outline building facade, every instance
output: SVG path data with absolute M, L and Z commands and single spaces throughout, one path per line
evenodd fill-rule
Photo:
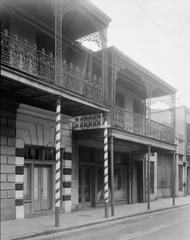
M 175 171 L 176 177 L 176 195 L 178 196 L 182 196 L 189 195 L 190 193 L 190 178 L 189 157 L 190 153 L 189 149 L 190 135 L 190 127 L 189 122 L 190 124 L 190 117 L 189 119 L 190 113 L 189 108 L 185 106 L 179 106 L 181 107 L 176 107 L 176 129 L 175 144 L 177 145 L 176 152 L 176 173 Z M 168 110 L 161 110 L 153 113 L 152 116 L 155 119 L 159 119 L 159 121 L 167 125 L 170 125 L 170 122 L 168 122 L 170 111 Z
M 100 206 L 106 202 L 125 203 L 145 202 L 149 199 L 172 196 L 173 157 L 175 150 L 174 137 L 175 89 L 132 60 L 115 47 L 107 48 L 107 27 L 111 19 L 90 2 L 82 0 L 53 1 L 49 0 L 37 1 L 24 0 L 2 1 L 0 12 L 1 20 L 1 166 L 1 219 L 21 218 L 51 213 L 55 210 L 55 206 L 59 201 L 62 213 L 84 208 Z M 151 99 L 160 98 L 170 96 L 172 101 L 170 115 L 172 126 L 164 125 L 152 120 L 151 113 Z M 97 50 L 93 51 L 86 47 L 83 43 L 91 41 L 96 45 Z
M 106 31 L 110 18 L 94 5 L 87 1 L 2 1 L 1 6 L 1 114 L 1 215 L 2 219 L 17 218 L 22 218 L 29 215 L 52 211 L 57 200 L 54 193 L 61 192 L 61 196 L 58 200 L 63 212 L 71 211 L 75 207 L 76 195 L 73 191 L 72 186 L 77 176 L 75 165 L 72 161 L 73 156 L 72 143 L 72 120 L 74 116 L 99 112 L 104 113 L 108 111 L 107 105 L 106 54 L 106 44 L 107 40 Z M 92 52 L 81 44 L 87 40 L 92 40 L 103 52 L 99 63 L 93 59 Z M 91 63 L 100 64 L 100 71 L 96 72 L 96 67 Z M 58 140 L 60 145 L 59 154 L 55 154 Z M 61 154 L 61 163 L 56 161 Z
M 110 202 L 112 197 L 111 188 L 114 193 L 114 201 L 119 203 L 123 202 L 128 204 L 139 202 L 145 202 L 147 198 L 148 185 L 149 185 L 150 199 L 156 199 L 162 197 L 171 197 L 173 189 L 172 184 L 173 158 L 176 147 L 174 143 L 174 128 L 161 124 L 151 119 L 151 100 L 155 98 L 161 98 L 167 96 L 172 99 L 170 107 L 171 108 L 170 117 L 171 122 L 175 124 L 174 114 L 175 106 L 174 99 L 175 89 L 170 86 L 135 62 L 116 48 L 111 46 L 108 50 L 108 82 L 110 111 L 107 117 L 109 125 L 108 129 L 108 133 L 110 144 L 109 150 L 110 168 L 109 181 Z M 77 117 L 75 118 L 74 137 L 79 149 L 79 169 L 90 175 L 85 177 L 79 182 L 79 194 L 81 193 L 82 206 L 90 206 L 96 206 L 104 201 L 103 195 L 104 191 L 104 157 L 103 140 L 104 140 L 102 120 L 100 114 Z M 85 193 L 86 185 L 88 190 L 87 199 Z M 150 157 L 150 163 L 147 162 Z M 80 179 L 80 170 L 79 172 L 79 181 Z M 148 155 L 148 148 L 150 150 Z

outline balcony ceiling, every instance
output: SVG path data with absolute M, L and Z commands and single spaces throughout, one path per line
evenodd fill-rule
M 99 29 L 103 29 L 107 26 L 110 19 L 94 5 L 87 1 L 76 0 L 72 2 L 71 0 L 65 3 L 69 6 L 68 10 L 64 16 L 63 21 L 63 34 L 69 38 L 75 40 L 81 37 L 95 32 Z M 13 1 L 8 0 L 7 4 L 10 8 L 10 9 L 16 13 L 23 14 L 27 18 L 43 27 L 43 26 L 54 35 L 54 0 L 11 0 Z

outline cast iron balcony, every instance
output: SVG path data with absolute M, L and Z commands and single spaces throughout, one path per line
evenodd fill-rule
M 35 44 L 31 45 L 26 39 L 21 38 L 16 35 L 13 36 L 9 35 L 7 30 L 4 30 L 1 34 L 1 61 L 2 65 L 7 66 L 20 71 L 23 73 L 27 74 L 47 83 L 54 85 L 56 85 L 61 88 L 69 91 L 79 95 L 87 99 L 100 104 L 104 104 L 103 91 L 103 82 L 101 78 L 98 78 L 94 75 L 88 74 L 84 71 L 80 70 L 78 66 L 74 67 L 72 63 L 67 64 L 65 59 L 63 59 L 62 66 L 62 81 L 59 85 L 55 81 L 55 59 L 52 53 L 47 54 L 44 48 L 41 51 L 37 50 L 37 46 Z
M 174 143 L 174 132 L 173 128 L 172 128 L 151 120 L 150 123 L 147 118 L 141 115 L 135 114 L 124 109 L 117 107 L 112 107 L 110 111 L 109 126 L 113 128 L 137 135 L 148 137 L 169 143 Z M 77 130 L 89 129 L 98 128 L 103 128 L 104 120 L 104 118 L 102 114 L 95 114 L 93 115 L 79 116 L 75 118 L 75 124 L 74 129 Z

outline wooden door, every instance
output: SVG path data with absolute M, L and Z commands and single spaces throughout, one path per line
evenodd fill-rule
M 38 211 L 49 210 L 51 207 L 52 194 L 51 187 L 51 167 L 47 166 L 36 166 L 38 165 L 34 166 L 34 176 L 33 183 L 34 181 L 33 195 L 34 203 L 33 201 L 34 211 Z
M 187 167 L 187 195 L 190 195 L 190 167 Z
M 92 192 L 91 175 L 91 167 L 86 167 L 80 167 L 79 170 L 79 207 L 82 208 L 86 208 L 91 206 L 92 204 Z

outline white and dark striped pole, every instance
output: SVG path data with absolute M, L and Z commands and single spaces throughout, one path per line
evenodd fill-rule
M 55 181 L 55 226 L 58 227 L 60 226 L 60 150 L 61 144 L 60 146 L 61 136 L 61 100 L 59 99 L 57 100 L 56 111 L 56 137 L 55 135 L 56 143 L 56 164 Z
M 109 201 L 108 194 L 109 196 L 108 189 L 109 191 L 108 186 L 108 122 L 106 118 L 104 125 L 104 194 L 105 210 L 105 218 L 108 218 L 108 199 Z

